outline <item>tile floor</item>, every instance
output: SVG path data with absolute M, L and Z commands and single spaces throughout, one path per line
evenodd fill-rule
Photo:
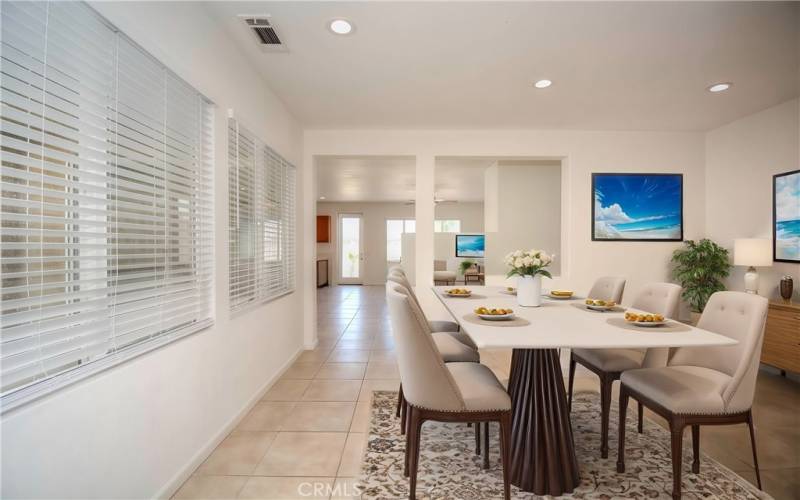
M 174 495 L 175 499 L 220 498 L 269 499 L 308 498 L 356 498 L 354 477 L 358 475 L 369 424 L 369 401 L 373 390 L 396 390 L 399 382 L 383 286 L 339 286 L 323 288 L 318 293 L 318 325 L 319 345 L 314 351 L 305 351 L 265 395 L 262 399 Z M 800 499 L 800 384 L 761 370 L 754 410 L 762 477 L 766 491 L 778 499 Z M 705 452 L 754 483 L 755 478 L 746 426 L 702 428 L 701 445 Z M 482 362 L 491 368 L 501 380 L 508 378 L 511 351 L 487 351 L 481 353 Z M 591 373 L 578 368 L 575 390 L 597 390 L 597 382 Z M 562 366 L 566 369 L 568 352 L 562 353 Z

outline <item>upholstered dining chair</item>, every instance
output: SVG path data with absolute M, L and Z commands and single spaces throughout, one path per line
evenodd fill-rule
M 497 421 L 500 427 L 505 500 L 510 498 L 509 470 L 510 456 L 511 400 L 504 387 L 489 368 L 479 363 L 462 362 L 444 363 L 432 336 L 426 332 L 427 323 L 424 317 L 420 315 L 406 289 L 396 284 L 387 283 L 387 299 L 396 347 L 400 376 L 410 413 L 406 452 L 406 473 L 410 478 L 409 498 L 414 500 L 416 487 L 422 424 L 426 421 L 455 422 L 471 422 L 477 425 L 481 422 Z
M 668 421 L 671 434 L 671 448 L 673 475 L 673 499 L 679 499 L 681 495 L 682 438 L 685 427 L 690 426 L 692 430 L 693 454 L 692 473 L 699 473 L 699 462 L 700 425 L 722 425 L 746 423 L 749 429 L 755 471 L 759 490 L 761 485 L 751 407 L 755 390 L 768 303 L 766 298 L 754 294 L 726 291 L 713 294 L 709 300 L 698 323 L 699 328 L 721 334 L 738 341 L 737 345 L 720 347 L 683 347 L 675 349 L 665 367 L 635 369 L 624 372 L 621 377 L 619 405 L 619 444 L 617 472 L 625 472 L 625 417 L 629 398 L 634 398 Z
M 387 274 L 387 281 L 393 281 L 402 285 L 409 291 L 412 298 L 419 307 L 421 308 L 419 301 L 412 287 L 405 274 L 402 270 L 395 269 Z M 430 330 L 437 332 L 458 332 L 460 329 L 459 324 L 453 321 L 443 320 L 433 320 L 429 321 Z M 461 342 L 470 344 L 475 347 L 467 335 L 462 334 L 462 335 L 457 336 Z
M 570 356 L 568 392 L 568 404 L 571 411 L 576 364 L 580 364 L 599 376 L 601 389 L 601 458 L 608 458 L 608 440 L 609 418 L 613 382 L 619 379 L 621 374 L 626 370 L 648 367 L 665 366 L 667 361 L 668 349 L 663 349 L 572 349 Z M 671 318 L 675 317 L 680 299 L 681 289 L 679 285 L 668 283 L 652 283 L 644 286 L 632 304 L 631 308 Z M 642 404 L 638 404 L 638 431 L 642 433 L 643 419 Z

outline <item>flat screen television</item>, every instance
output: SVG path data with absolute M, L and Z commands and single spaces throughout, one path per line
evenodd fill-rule
M 473 258 L 483 258 L 485 251 L 485 235 L 475 235 L 457 234 L 455 237 L 455 245 L 456 257 Z

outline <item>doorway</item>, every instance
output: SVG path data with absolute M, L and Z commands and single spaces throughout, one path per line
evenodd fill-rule
M 363 227 L 361 214 L 339 214 L 339 246 L 338 251 L 339 267 L 339 283 L 344 284 L 363 284 L 362 270 L 364 257 L 363 246 Z

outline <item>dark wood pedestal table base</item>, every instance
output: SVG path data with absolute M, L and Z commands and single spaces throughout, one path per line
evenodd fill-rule
M 556 496 L 572 492 L 580 483 L 579 465 L 576 457 L 563 377 L 557 351 L 553 349 L 514 349 L 512 357 L 509 390 L 512 401 L 511 458 L 511 483 L 523 490 L 540 495 L 551 495 Z

